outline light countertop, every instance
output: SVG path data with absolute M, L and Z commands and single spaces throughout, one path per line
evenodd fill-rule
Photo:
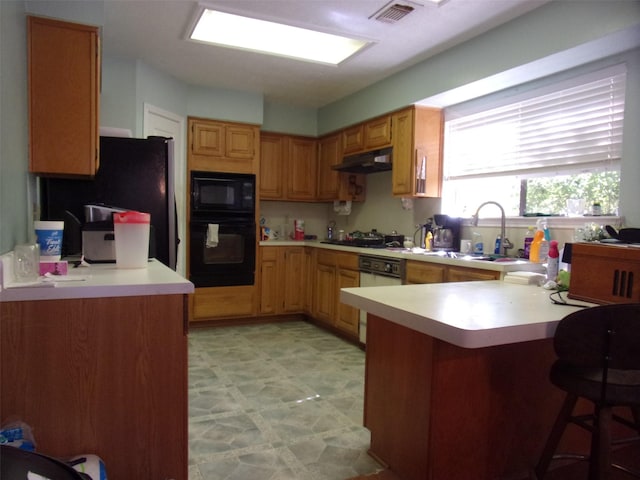
M 581 308 L 553 304 L 549 297 L 552 292 L 537 286 L 513 284 L 498 281 L 487 281 L 376 287 L 350 288 L 342 289 L 340 298 L 342 302 L 404 326 L 458 346 L 466 348 L 477 348 L 551 338 L 559 321 L 568 314 Z M 593 304 L 570 299 L 569 303 L 589 306 Z
M 155 259 L 150 260 L 147 268 L 133 269 L 118 269 L 114 263 L 106 264 L 96 264 L 86 267 L 69 268 L 69 273 L 57 279 L 53 277 L 45 281 L 42 276 L 38 283 L 22 286 L 16 286 L 9 280 L 12 276 L 10 269 L 11 258 L 11 253 L 3 255 L 0 265 L 0 277 L 6 280 L 0 283 L 0 302 L 110 297 L 182 294 L 193 293 L 194 285 L 174 271 Z
M 522 259 L 509 259 L 509 261 L 496 261 L 474 260 L 472 256 L 467 256 L 463 258 L 450 258 L 444 255 L 444 252 L 435 252 L 417 253 L 417 250 L 400 248 L 365 248 L 323 243 L 319 241 L 288 241 L 270 240 L 259 242 L 260 247 L 289 246 L 304 246 L 339 251 L 393 258 L 400 258 L 408 260 L 479 269 L 499 272 L 503 274 L 509 272 L 521 271 L 546 272 L 545 267 L 541 264 Z

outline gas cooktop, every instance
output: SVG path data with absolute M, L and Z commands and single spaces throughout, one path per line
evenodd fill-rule
M 336 240 L 327 240 L 321 241 L 321 243 L 328 244 L 357 247 L 366 248 L 385 248 L 384 238 L 374 239 L 370 239 L 352 238 L 354 239 Z

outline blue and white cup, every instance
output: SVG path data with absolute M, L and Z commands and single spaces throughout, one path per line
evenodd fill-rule
M 34 221 L 35 232 L 40 249 L 40 260 L 44 262 L 51 261 L 59 261 L 61 258 L 62 248 L 62 244 L 64 225 L 64 221 Z

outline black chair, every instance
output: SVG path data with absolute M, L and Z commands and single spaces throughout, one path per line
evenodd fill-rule
M 91 480 L 90 476 L 75 470 L 68 464 L 57 459 L 40 454 L 35 452 L 23 450 L 9 445 L 0 444 L 0 478 L 8 480 L 21 480 L 26 479 L 29 472 L 35 473 L 45 478 L 52 480 Z
M 557 358 L 551 369 L 550 378 L 552 383 L 568 393 L 553 427 L 535 471 L 538 480 L 543 479 L 553 458 L 580 458 L 589 460 L 589 480 L 605 480 L 609 478 L 612 467 L 623 470 L 631 476 L 640 478 L 640 472 L 631 468 L 611 463 L 611 446 L 640 440 L 640 355 L 640 304 L 617 304 L 593 307 L 571 313 L 560 321 L 554 336 L 554 347 Z M 591 432 L 591 447 L 589 455 L 554 455 L 565 429 L 570 422 Z M 594 404 L 593 413 L 588 415 L 573 415 L 574 408 L 579 398 L 585 398 Z M 613 440 L 612 435 L 612 426 L 615 422 L 625 425 L 621 428 L 626 432 L 628 427 L 629 437 Z M 621 417 L 613 412 L 613 407 L 630 407 L 633 420 Z

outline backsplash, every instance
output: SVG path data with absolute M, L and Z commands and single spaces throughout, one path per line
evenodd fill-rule
M 317 235 L 320 240 L 325 239 L 328 222 L 335 221 L 335 232 L 341 229 L 348 233 L 358 230 L 367 232 L 375 228 L 381 233 L 387 234 L 394 230 L 406 236 L 413 236 L 417 225 L 425 223 L 426 219 L 439 211 L 441 199 L 413 199 L 408 202 L 410 209 L 405 208 L 401 199 L 392 196 L 391 179 L 391 171 L 367 175 L 366 201 L 361 203 L 353 203 L 350 215 L 339 215 L 333 211 L 333 203 L 314 203 L 262 201 L 260 205 L 261 216 L 265 218 L 267 226 L 278 230 L 283 223 L 287 225 L 289 232 L 293 231 L 293 220 L 299 217 L 305 221 L 305 235 Z

